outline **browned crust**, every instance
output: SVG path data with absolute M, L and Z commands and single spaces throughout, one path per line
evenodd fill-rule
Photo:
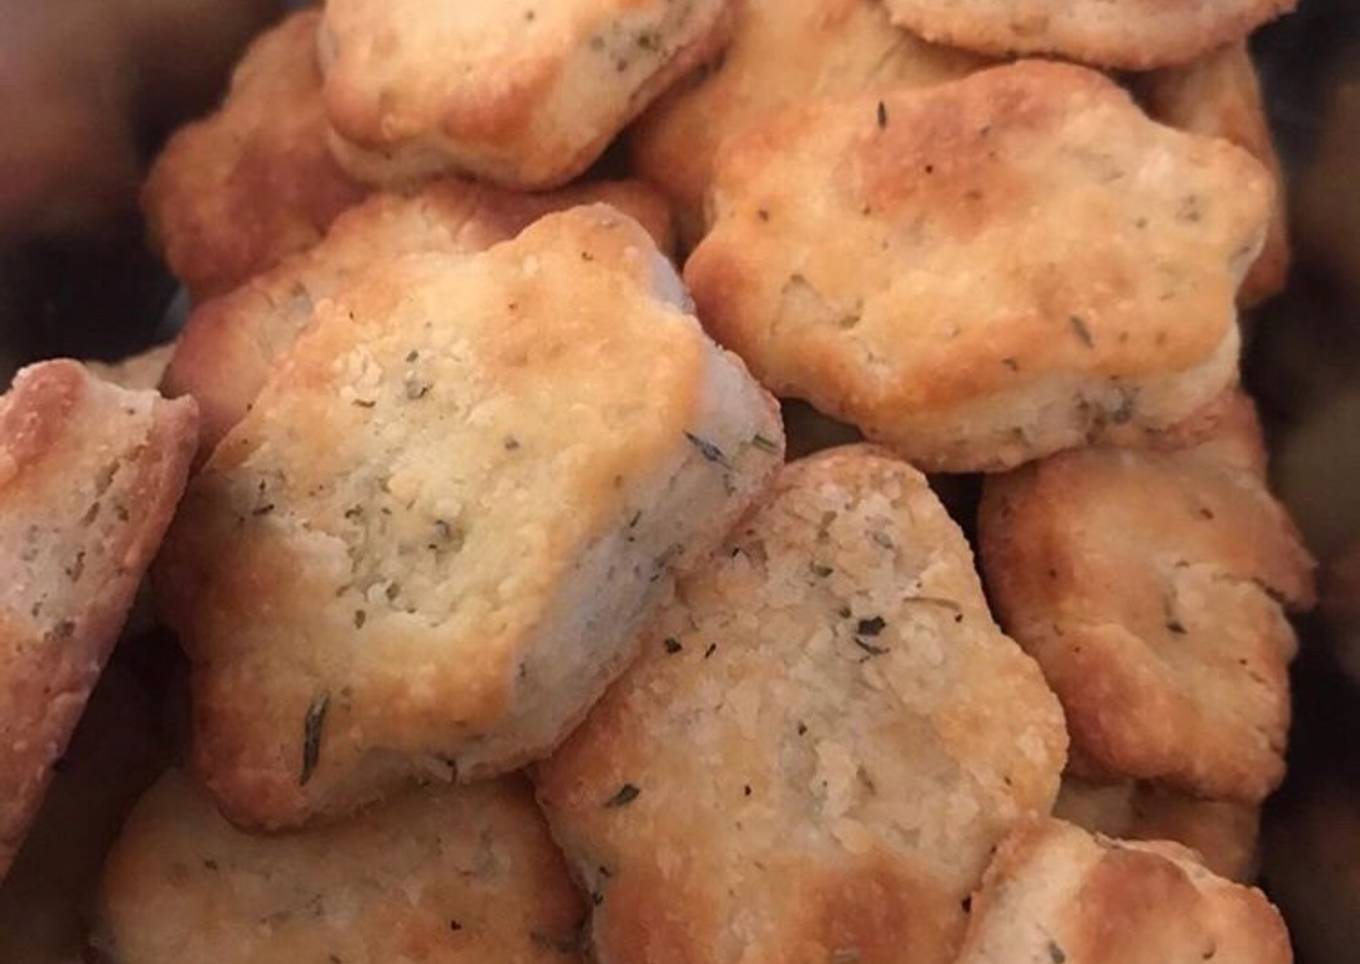
M 1248 150 L 1269 169 L 1276 182 L 1275 204 L 1264 247 L 1244 279 L 1237 296 L 1240 307 L 1252 307 L 1282 291 L 1287 281 L 1291 257 L 1283 173 L 1267 119 L 1260 83 L 1245 40 L 1226 45 L 1184 66 L 1151 72 L 1135 79 L 1135 89 L 1154 119 L 1193 133 L 1224 138 Z
M 958 964 L 997 964 L 1012 961 L 1078 964 L 1156 964 L 1176 960 L 1230 961 L 1234 964 L 1288 964 L 1292 959 L 1288 934 L 1279 913 L 1260 891 L 1220 879 L 1198 864 L 1190 852 L 1171 843 L 1130 843 L 1097 836 L 1057 820 L 1043 820 L 1020 829 L 1002 843 L 978 893 L 973 896 L 969 932 Z
M 205 459 L 233 425 L 244 416 L 275 365 L 307 323 L 317 302 L 334 296 L 377 260 L 418 252 L 474 253 L 511 238 L 544 214 L 588 203 L 605 202 L 638 220 L 663 251 L 673 251 L 674 231 L 670 209 L 658 192 L 639 181 L 602 181 L 541 194 L 519 194 L 453 177 L 402 193 L 377 193 L 338 217 L 319 245 L 293 255 L 234 290 L 198 305 L 187 319 L 162 383 L 168 396 L 194 395 L 201 410 L 200 460 Z
M 1222 438 L 1195 449 L 1164 453 L 1093 449 L 1065 453 L 986 481 L 979 519 L 982 563 L 993 602 L 1007 630 L 1038 659 L 1066 710 L 1078 774 L 1098 780 L 1160 780 L 1184 790 L 1217 799 L 1257 802 L 1280 781 L 1289 715 L 1287 667 L 1296 643 L 1281 608 L 1308 609 L 1314 602 L 1313 564 L 1285 510 L 1271 498 L 1253 461 L 1258 439 L 1237 445 Z
M 1028 61 L 980 71 L 954 83 L 792 108 L 725 142 L 711 195 L 715 225 L 689 258 L 684 272 L 706 326 L 778 394 L 806 399 L 929 470 L 996 471 L 1073 445 L 1164 432 L 1195 414 L 1236 379 L 1235 291 L 1268 223 L 1271 183 L 1258 162 L 1237 146 L 1152 124 L 1125 93 L 1095 71 L 1055 63 Z
M 0 769 L 0 873 L 8 864 L 43 795 L 53 762 L 61 756 L 126 616 L 143 573 L 156 550 L 182 493 L 196 440 L 197 410 L 192 400 L 152 402 L 150 422 L 130 435 L 121 400 L 132 396 L 96 382 L 77 362 L 54 360 L 22 370 L 0 405 L 0 516 L 13 539 L 27 519 L 68 536 L 87 522 L 75 511 L 70 491 L 83 491 L 91 480 L 81 474 L 110 459 L 120 467 L 113 493 L 130 514 L 127 520 L 106 529 L 91 527 L 66 578 L 83 584 L 47 611 L 15 611 L 28 588 L 18 575 L 0 599 Z M 2 547 L 13 559 L 29 551 L 32 543 L 15 542 Z M 45 573 L 37 566 L 25 579 L 60 578 L 61 572 Z
M 171 270 L 197 300 L 225 292 L 290 254 L 316 244 L 337 214 L 361 200 L 367 190 L 340 171 L 325 144 L 326 124 L 320 93 L 320 74 L 315 62 L 314 37 L 320 12 L 306 9 L 257 39 L 239 64 L 220 110 L 177 131 L 155 162 L 143 189 L 142 202 L 154 240 Z
M 508 49 L 493 71 L 476 64 L 463 76 L 442 86 L 423 82 L 443 69 L 436 63 L 414 74 L 412 65 L 388 78 L 389 88 L 380 91 L 363 82 L 373 60 L 410 53 L 377 52 L 380 42 L 356 52 L 348 49 L 355 39 L 361 45 L 384 26 L 372 17 L 352 16 L 364 29 L 354 38 L 344 26 L 333 30 L 332 13 L 323 25 L 320 40 L 325 81 L 323 94 L 331 128 L 330 146 L 337 161 L 355 177 L 371 183 L 392 184 L 409 177 L 462 171 L 507 187 L 541 191 L 562 186 L 585 171 L 623 128 L 680 78 L 716 54 L 727 43 L 734 19 L 726 2 L 702 14 L 707 23 L 698 34 L 669 53 L 666 61 L 633 88 L 621 110 L 609 115 L 586 113 L 574 123 L 549 134 L 538 129 L 539 112 L 564 108 L 554 90 L 572 71 L 572 60 L 588 49 L 588 56 L 606 56 L 607 44 L 618 39 L 617 24 L 602 23 L 596 36 L 557 37 L 541 50 Z M 619 17 L 642 4 L 609 2 Z M 629 56 L 657 49 L 639 38 Z M 597 132 L 582 141 L 576 134 L 582 128 Z M 607 72 L 596 83 L 609 83 Z M 684 0 L 692 8 L 697 0 Z
M 539 797 L 558 840 L 595 897 L 594 947 L 601 961 L 707 964 L 853 961 L 876 964 L 901 961 L 904 946 L 922 963 L 950 961 L 964 926 L 963 902 L 979 879 L 991 847 L 1024 815 L 1048 812 L 1066 747 L 1060 712 L 1035 670 L 991 622 L 964 540 L 920 474 L 878 447 L 856 444 L 786 465 L 765 503 L 733 531 L 708 568 L 681 581 L 674 600 L 642 635 L 642 654 L 561 748 L 535 771 Z
M 932 41 L 997 56 L 1050 54 L 1107 68 L 1143 70 L 1186 63 L 1220 45 L 1240 40 L 1262 24 L 1294 9 L 1296 0 L 1122 0 L 1117 4 L 1080 0 L 886 0 L 894 21 Z

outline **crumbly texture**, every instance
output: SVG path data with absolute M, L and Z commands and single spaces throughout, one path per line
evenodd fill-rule
M 1260 805 L 1223 801 L 1206 800 L 1150 784 L 1129 781 L 1112 784 L 1096 784 L 1067 775 L 1063 781 L 1053 815 L 1099 835 L 1137 840 L 1170 840 L 1194 850 L 1205 865 L 1217 875 L 1241 882 L 1248 882 L 1256 876 Z
M 96 377 L 122 388 L 136 390 L 152 390 L 159 386 L 175 350 L 175 342 L 169 342 L 113 362 L 85 361 L 85 366 Z
M 1212 961 L 1216 964 L 1291 964 L 1289 936 L 1280 915 L 1260 891 L 1221 879 L 1198 863 L 1190 852 L 1172 843 L 1134 843 L 1097 836 L 1057 820 L 1043 820 L 1018 831 L 1002 844 L 979 892 L 973 896 L 968 936 L 957 964 L 1159 964 Z
M 372 964 L 418 961 L 428 964 L 519 964 L 580 962 L 578 929 L 585 910 L 522 778 L 502 778 L 468 787 L 428 787 L 334 826 L 286 836 L 252 836 L 235 829 L 217 813 L 209 796 L 173 769 L 137 805 L 107 863 L 100 901 L 101 926 L 98 942 L 117 964 L 279 964 L 285 962 Z
M 1185 134 L 1151 122 L 1116 84 L 1085 68 L 1033 61 L 985 70 L 953 83 L 793 108 L 729 140 L 720 154 L 713 196 L 715 225 L 687 262 L 685 273 L 706 326 L 778 394 L 803 398 L 930 471 L 997 471 L 1077 444 L 1162 432 L 1192 415 L 1236 380 L 1238 344 L 1234 299 L 1238 283 L 1263 242 L 1272 199 L 1269 174 L 1250 155 L 1227 142 Z
M 1158 452 L 1098 448 L 1069 452 L 986 481 L 979 519 L 981 554 L 990 594 L 1002 624 L 1038 661 L 1065 708 L 1078 775 L 1111 780 L 1152 780 L 1212 799 L 1258 802 L 1280 781 L 1289 719 L 1288 666 L 1297 644 L 1283 610 L 1308 608 L 1314 600 L 1313 565 L 1283 507 L 1270 496 L 1262 472 L 1259 431 L 1248 399 L 1241 396 L 1220 431 L 1225 437 L 1198 449 Z
M 1242 40 L 1259 25 L 1293 10 L 1296 0 L 1119 0 L 1113 3 L 1103 0 L 884 0 L 894 21 L 936 42 L 999 56 L 1049 54 L 1102 67 L 1142 70 L 1186 63 L 1226 43 Z
M 733 37 L 719 60 L 679 84 L 648 111 L 630 133 L 632 158 L 637 173 L 661 187 L 676 205 L 685 239 L 691 246 L 705 233 L 704 202 L 712 177 L 715 156 L 722 142 L 774 110 L 821 97 L 840 97 L 899 88 L 924 86 L 958 78 L 988 63 L 983 58 L 927 43 L 891 25 L 882 5 L 864 0 L 747 0 L 736 5 Z
M 782 460 L 783 436 L 775 401 L 701 331 L 670 264 L 636 223 L 602 205 L 547 216 L 512 241 L 473 257 L 421 253 L 381 264 L 317 311 L 313 322 L 280 361 L 250 412 L 226 437 L 192 485 L 157 569 L 159 595 L 193 662 L 194 767 L 230 818 L 247 826 L 282 827 L 350 810 L 412 779 L 476 779 L 507 771 L 550 751 L 635 654 L 637 627 L 671 590 L 672 574 L 700 561 L 764 487 Z
M 554 834 L 593 897 L 592 944 L 600 964 L 847 962 L 949 962 L 964 928 L 964 899 L 977 884 L 994 845 L 1021 819 L 1050 811 L 1067 745 L 1060 710 L 1035 665 L 992 623 L 966 542 L 918 471 L 871 446 L 850 446 L 792 463 L 783 470 L 767 502 L 739 527 L 705 569 L 680 581 L 675 599 L 642 635 L 642 654 L 559 751 L 536 769 L 537 792 Z
M 183 489 L 196 438 L 197 414 L 193 400 L 166 402 L 153 392 L 129 392 L 95 379 L 77 362 L 61 359 L 23 369 L 0 402 L 0 877 L 6 871 L 43 797 L 55 761 L 61 757 L 127 615 L 140 579 L 158 546 Z
M 1290 249 L 1283 173 L 1276 153 L 1265 110 L 1260 83 L 1246 41 L 1238 41 L 1211 52 L 1185 66 L 1151 72 L 1134 79 L 1134 90 L 1155 120 L 1192 133 L 1223 138 L 1246 149 L 1270 171 L 1276 186 L 1275 201 L 1264 247 L 1246 275 L 1238 292 L 1239 306 L 1252 307 L 1283 290 L 1289 273 Z
M 655 191 L 636 181 L 601 182 L 535 195 L 517 194 L 459 179 L 444 179 L 405 193 L 377 193 L 338 218 L 321 244 L 289 258 L 226 295 L 199 304 L 188 319 L 165 377 L 164 389 L 172 396 L 191 394 L 198 400 L 202 414 L 201 454 L 205 458 L 234 424 L 246 413 L 277 362 L 311 318 L 317 304 L 335 296 L 376 261 L 421 251 L 471 255 L 511 238 L 544 214 L 592 202 L 608 203 L 639 221 L 664 250 L 671 247 L 673 234 L 668 206 Z
M 326 108 L 333 127 L 330 143 L 337 159 L 355 176 L 378 184 L 429 173 L 460 171 L 509 187 L 535 189 L 559 186 L 584 171 L 624 126 L 676 80 L 719 50 L 730 26 L 729 0 L 509 0 L 493 3 L 449 3 L 444 0 L 328 0 L 320 36 Z
M 169 267 L 197 300 L 227 291 L 291 253 L 315 245 L 337 215 L 363 198 L 368 191 L 343 173 L 330 154 L 314 44 L 320 12 L 311 9 L 296 14 L 255 40 L 234 72 L 224 103 L 215 113 L 176 132 L 154 164 L 143 190 L 142 203 L 153 237 Z

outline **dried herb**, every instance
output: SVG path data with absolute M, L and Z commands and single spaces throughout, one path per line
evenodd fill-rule
M 268 503 L 253 510 L 252 515 L 258 517 L 267 515 L 275 510 L 275 503 Z
M 880 100 L 877 105 L 876 117 L 878 127 L 882 129 L 886 128 L 888 124 L 888 113 L 886 105 L 884 101 Z
M 1172 618 L 1165 623 L 1167 630 L 1174 634 L 1181 635 L 1187 633 L 1186 626 L 1177 619 Z
M 418 400 L 424 398 L 430 390 L 431 386 L 429 383 L 412 380 L 406 381 L 405 390 L 406 397 L 410 400 Z
M 860 619 L 857 624 L 856 631 L 857 635 L 873 637 L 879 635 L 886 626 L 886 621 L 880 616 L 876 616 L 866 619 Z
M 450 926 L 450 930 L 454 932 L 460 931 L 463 929 L 462 925 L 459 921 L 455 920 L 450 920 L 449 924 Z
M 752 445 L 756 448 L 768 454 L 778 454 L 779 450 L 775 442 L 760 434 L 755 434 L 752 439 Z
M 752 794 L 752 789 L 750 785 L 746 784 L 743 788 L 743 795 L 746 797 L 750 797 Z
M 870 533 L 870 538 L 879 546 L 886 549 L 894 549 L 893 539 L 884 532 L 876 530 Z
M 706 461 L 717 464 L 730 469 L 731 465 L 722 450 L 715 444 L 691 433 L 685 431 L 685 436 L 695 447 Z
M 1017 360 L 1012 357 L 1007 357 L 1002 359 L 1002 364 L 1006 366 L 1010 371 L 1015 372 L 1019 370 L 1019 366 Z
M 303 750 L 299 785 L 304 786 L 310 781 L 319 760 L 323 728 L 330 701 L 330 693 L 326 692 L 315 698 L 307 710 L 304 720 L 304 729 Z
M 1064 964 L 1067 958 L 1065 952 L 1056 942 L 1049 940 L 1048 945 L 1048 950 L 1049 956 L 1053 964 Z
M 808 730 L 807 725 L 803 721 L 799 721 L 796 730 L 798 735 L 801 736 L 806 734 Z
M 717 648 L 717 643 L 711 643 L 706 649 L 703 657 L 705 660 L 712 656 L 715 652 Z
M 419 352 L 416 350 L 411 350 L 406 357 L 406 362 L 411 363 L 417 361 L 419 357 Z
M 355 406 L 367 409 L 373 409 L 376 405 L 376 401 L 372 400 L 358 399 L 354 399 L 351 403 Z
M 834 569 L 827 565 L 813 562 L 811 565 L 811 570 L 813 574 L 821 578 L 826 578 L 834 573 Z
M 667 637 L 664 641 L 664 646 L 667 654 L 673 655 L 681 652 L 683 648 L 679 641 L 674 638 Z
M 1094 347 L 1094 339 L 1084 319 L 1077 315 L 1071 315 L 1069 318 L 1069 323 L 1077 337 L 1088 349 Z
M 504 449 L 507 451 L 514 451 L 520 448 L 520 442 L 513 436 L 506 436 L 504 440 Z
M 361 609 L 354 611 L 354 625 L 356 629 L 361 628 L 365 625 L 367 617 L 366 612 Z
M 616 793 L 602 805 L 606 808 L 617 808 L 625 806 L 637 799 L 641 792 L 638 787 L 630 783 L 624 783 Z
M 642 514 L 641 510 L 638 510 L 631 518 L 628 524 L 629 529 L 635 528 L 641 518 Z

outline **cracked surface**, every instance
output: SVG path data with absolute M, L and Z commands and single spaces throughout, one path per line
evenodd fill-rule
M 420 961 L 429 964 L 478 964 L 491 960 L 513 964 L 571 964 L 582 959 L 575 949 L 583 906 L 522 778 L 504 778 L 466 787 L 428 787 L 340 824 L 299 835 L 253 837 L 234 828 L 218 814 L 210 797 L 177 770 L 171 770 L 140 800 L 107 861 L 99 906 L 99 943 L 117 964 L 178 964 L 192 960 L 222 964 L 274 964 L 281 961 L 356 964 Z
M 1098 778 L 1154 780 L 1213 799 L 1257 802 L 1280 782 L 1289 720 L 1288 666 L 1297 644 L 1283 609 L 1312 606 L 1314 566 L 1287 515 L 1266 488 L 1259 430 L 1249 398 L 1239 396 L 1213 440 L 1198 448 L 1162 453 L 1100 448 L 1068 452 L 987 481 L 978 524 L 984 573 L 1002 624 L 1039 662 L 1065 707 L 1078 774 Z
M 930 471 L 995 471 L 1075 445 L 1166 431 L 1209 403 L 1236 379 L 1238 342 L 1233 296 L 1263 241 L 1271 205 L 1270 175 L 1248 153 L 1223 141 L 1186 134 L 1152 123 L 1122 90 L 1092 70 L 1030 60 L 980 71 L 960 81 L 919 89 L 813 103 L 784 111 L 726 142 L 719 156 L 712 196 L 713 228 L 692 254 L 684 270 L 705 325 L 779 395 L 805 399 Z
M 872 446 L 836 448 L 785 467 L 767 503 L 736 530 L 706 568 L 680 581 L 675 599 L 642 634 L 642 655 L 537 774 L 539 798 L 558 841 L 594 897 L 593 942 L 601 964 L 617 962 L 942 962 L 950 960 L 965 922 L 961 901 L 977 884 L 992 846 L 1021 818 L 1049 812 L 1066 754 L 1061 712 L 1034 663 L 995 628 L 962 536 L 917 471 Z
M 54 763 L 63 752 L 126 618 L 138 586 L 181 495 L 196 439 L 197 415 L 192 400 L 166 402 L 152 391 L 127 391 L 97 380 L 75 361 L 58 360 L 23 369 L 0 402 L 0 876 L 5 872 L 42 798 Z
M 379 263 L 342 294 L 319 304 L 315 320 L 285 354 L 248 415 L 231 430 L 192 485 L 156 572 L 159 596 L 193 663 L 195 769 L 233 821 L 277 828 L 345 813 L 414 779 L 476 779 L 515 768 L 551 749 L 633 655 L 635 627 L 669 592 L 672 574 L 702 558 L 765 485 L 783 458 L 777 406 L 737 361 L 708 340 L 688 309 L 672 268 L 637 223 L 602 205 L 546 216 L 515 239 L 478 255 L 419 254 Z
M 973 901 L 968 936 L 957 964 L 1159 964 L 1214 961 L 1224 964 L 1289 964 L 1292 960 L 1288 935 L 1279 913 L 1260 891 L 1218 878 L 1195 860 L 1190 852 L 1174 844 L 1125 842 L 1098 836 L 1057 820 L 1041 820 L 1019 830 L 1003 843 Z
M 333 129 L 331 146 L 339 163 L 360 179 L 385 184 L 422 174 L 461 171 L 507 187 L 541 189 L 562 185 L 588 168 L 621 129 L 678 78 L 716 52 L 727 38 L 730 0 L 506 0 L 494 3 L 448 3 L 443 0 L 328 0 L 320 35 L 326 107 Z

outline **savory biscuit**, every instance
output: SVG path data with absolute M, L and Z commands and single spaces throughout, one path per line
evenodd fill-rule
M 320 12 L 312 10 L 297 13 L 255 41 L 235 71 L 224 102 L 217 112 L 176 132 L 154 164 L 143 191 L 143 206 L 154 238 L 169 267 L 197 300 L 225 292 L 291 253 L 314 245 L 339 213 L 361 200 L 367 191 L 342 172 L 326 148 L 327 129 L 315 53 L 315 38 Z
M 165 401 L 153 392 L 130 392 L 96 380 L 77 362 L 61 359 L 24 368 L 0 403 L 0 665 L 0 877 L 5 872 L 42 799 L 54 763 L 61 757 L 129 610 L 142 575 L 155 552 L 181 494 L 196 441 L 196 408 L 192 400 Z
M 217 813 L 209 796 L 173 769 L 138 803 L 108 861 L 101 890 L 98 942 L 117 964 L 275 964 L 308 962 L 466 964 L 582 961 L 576 947 L 583 906 L 522 778 L 511 777 L 466 787 L 441 786 L 422 789 L 337 825 L 284 836 L 252 836 L 237 830 Z
M 631 119 L 682 75 L 716 52 L 726 39 L 730 0 L 576 0 L 452 3 L 442 0 L 328 0 L 320 35 L 326 109 L 333 128 L 330 143 L 338 161 L 356 177 L 378 184 L 433 173 L 462 172 L 509 187 L 539 189 L 561 185 L 587 169 Z
M 1105 0 L 884 0 L 894 21 L 933 41 L 998 56 L 1048 54 L 1105 67 L 1140 70 L 1186 63 L 1221 45 L 1242 39 L 1260 25 L 1295 8 L 1294 0 Z
M 1260 819 L 1260 806 L 1230 801 L 1205 800 L 1153 785 L 1129 781 L 1113 784 L 1098 784 L 1067 776 L 1063 781 L 1053 815 L 1104 836 L 1138 840 L 1170 840 L 1194 850 L 1210 870 L 1224 878 L 1245 882 L 1255 876 Z
M 926 471 L 998 470 L 1088 441 L 1135 438 L 1169 428 L 1207 404 L 1235 379 L 1239 344 L 1233 295 L 1265 236 L 1272 183 L 1259 163 L 1231 143 L 1178 132 L 1151 122 L 1114 82 L 1084 68 L 1033 61 L 984 70 L 950 84 L 794 108 L 729 140 L 720 154 L 713 195 L 715 224 L 684 267 L 702 319 L 776 394 L 800 397 L 894 448 Z
M 1235 410 L 1220 426 L 1220 439 L 1199 448 L 1170 453 L 1099 448 L 1068 452 L 986 481 L 979 520 L 982 563 L 992 600 L 1002 624 L 1038 661 L 1065 708 L 1077 774 L 1108 781 L 1151 780 L 1211 799 L 1259 802 L 1280 782 L 1289 718 L 1288 666 L 1297 645 L 1284 608 L 1305 608 L 1313 603 L 1313 565 L 1286 513 L 1268 492 L 1259 453 L 1260 438 L 1250 401 L 1240 395 Z
M 629 136 L 635 171 L 662 188 L 676 206 L 686 241 L 691 245 L 701 237 L 705 226 L 703 207 L 719 145 L 771 111 L 818 97 L 843 96 L 902 87 L 919 87 L 960 77 L 986 63 L 982 58 L 929 44 L 890 24 L 883 6 L 861 0 L 746 0 L 736 6 L 733 38 L 719 61 L 694 75 L 694 82 L 682 82 L 644 114 Z
M 583 725 L 535 772 L 539 798 L 556 838 L 593 896 L 592 945 L 601 964 L 844 962 L 950 962 L 965 922 L 963 902 L 980 878 L 992 847 L 1021 819 L 1048 813 L 1058 788 L 1066 741 L 1060 710 L 1037 668 L 992 622 L 966 542 L 919 472 L 872 446 L 850 446 L 787 465 L 761 508 L 744 522 L 704 569 L 680 580 L 675 601 L 642 634 L 642 655 L 594 708 Z
M 1245 308 L 1255 305 L 1283 290 L 1288 276 L 1290 254 L 1283 174 L 1273 141 L 1255 67 L 1245 41 L 1220 48 L 1187 65 L 1150 72 L 1133 80 L 1135 90 L 1154 120 L 1197 134 L 1227 139 L 1252 153 L 1271 173 L 1276 185 L 1275 202 L 1265 245 L 1247 273 L 1238 292 L 1238 303 Z
M 668 206 L 653 190 L 636 181 L 604 182 L 533 195 L 517 194 L 459 179 L 443 179 L 406 194 L 377 193 L 339 217 L 321 243 L 295 255 L 230 292 L 198 305 L 187 321 L 163 384 L 168 395 L 191 394 L 198 400 L 202 416 L 201 453 L 205 458 L 233 425 L 245 414 L 276 362 L 308 322 L 317 303 L 334 296 L 376 260 L 416 252 L 474 253 L 511 238 L 545 213 L 595 201 L 608 203 L 639 221 L 665 250 L 670 248 L 673 234 Z
M 1001 846 L 978 893 L 973 896 L 967 940 L 956 964 L 1163 964 L 1186 961 L 1212 961 L 1216 964 L 1289 964 L 1292 959 L 1288 935 L 1280 915 L 1260 891 L 1221 879 L 1198 863 L 1190 852 L 1172 843 L 1132 843 L 1097 836 L 1057 820 L 1044 820 L 1019 830 Z
M 279 363 L 247 416 L 232 429 L 192 484 L 156 571 L 163 606 L 193 662 L 196 770 L 233 821 L 275 828 L 348 811 L 413 778 L 478 780 L 548 753 L 634 655 L 636 627 L 669 592 L 673 575 L 702 559 L 764 486 L 782 460 L 783 440 L 776 404 L 733 358 L 703 335 L 670 264 L 636 223 L 603 205 L 546 216 L 510 242 L 473 257 L 423 253 L 385 262 L 316 309 L 316 317 Z

